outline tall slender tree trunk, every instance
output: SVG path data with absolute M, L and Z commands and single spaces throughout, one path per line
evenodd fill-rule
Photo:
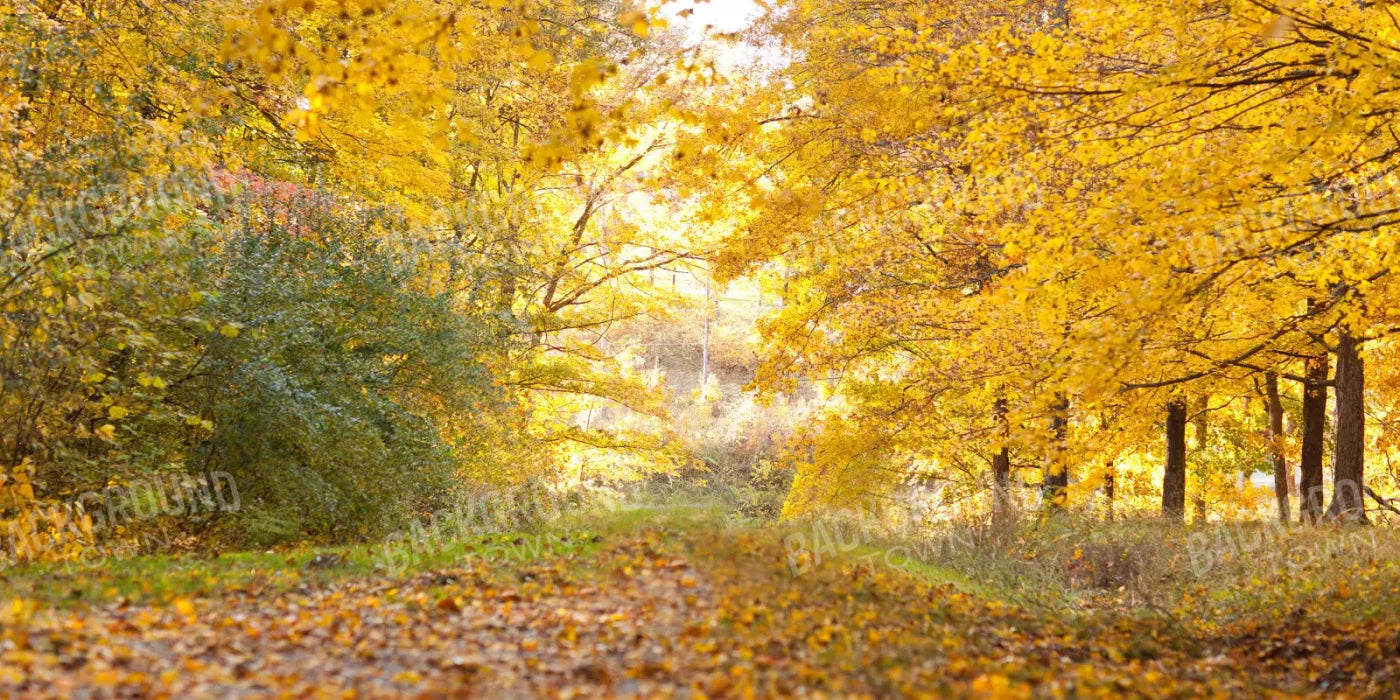
M 1162 516 L 1180 521 L 1183 519 L 1185 508 L 1186 442 L 1187 405 L 1184 398 L 1174 397 L 1167 403 L 1166 432 L 1166 462 L 1163 479 L 1162 492 Z
M 1106 519 L 1112 522 L 1115 518 L 1115 506 L 1116 468 L 1114 463 L 1111 459 L 1106 465 L 1106 472 L 1104 480 L 1103 488 L 1106 504 Z
M 1060 510 L 1064 509 L 1068 478 L 1068 471 L 1066 442 L 1068 423 L 1068 399 L 1062 395 L 1057 395 L 1052 411 L 1051 424 L 1054 442 L 1049 459 L 1046 464 L 1044 479 L 1045 489 L 1044 499 L 1053 509 Z
M 1104 461 L 1103 481 L 1101 487 L 1105 503 L 1105 519 L 1112 522 L 1115 518 L 1115 509 L 1116 465 L 1115 458 L 1111 457 Z M 1110 431 L 1111 423 L 1106 414 L 1100 414 L 1100 429 L 1106 434 Z
M 1196 440 L 1196 456 L 1197 474 L 1204 475 L 1210 472 L 1204 468 L 1208 444 L 1208 413 L 1210 398 L 1208 394 L 1204 394 L 1198 397 L 1197 408 L 1192 418 L 1193 430 Z M 1198 486 L 1193 502 L 1195 510 L 1194 520 L 1204 522 L 1207 517 L 1207 503 L 1205 499 L 1205 489 Z
M 1326 513 L 1328 519 L 1339 519 L 1356 522 L 1366 522 L 1364 505 L 1365 417 L 1364 393 L 1365 386 L 1363 361 L 1359 354 L 1361 342 L 1344 329 L 1340 334 L 1336 352 L 1337 357 L 1335 391 L 1336 411 L 1333 499 Z
M 1290 495 L 1290 476 L 1283 445 L 1283 409 L 1281 401 L 1277 374 L 1270 372 L 1265 376 L 1265 394 L 1268 419 L 1268 435 L 1270 443 L 1278 516 L 1281 523 L 1287 524 L 1291 520 Z
M 1321 518 L 1323 510 L 1323 459 L 1325 434 L 1328 366 L 1328 355 L 1324 352 L 1306 361 L 1304 391 L 1302 405 L 1302 439 L 1299 472 L 1299 496 L 1300 518 L 1303 522 L 1316 523 Z
M 993 478 L 993 514 L 995 519 L 1002 519 L 1011 513 L 1010 484 L 1010 467 L 1009 448 L 1006 442 L 1009 436 L 1009 429 L 1006 416 L 1008 408 L 1006 398 L 997 398 L 993 408 L 1000 440 L 1000 445 L 992 460 Z

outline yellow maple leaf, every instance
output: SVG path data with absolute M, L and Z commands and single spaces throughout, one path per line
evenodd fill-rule
M 619 16 L 619 24 L 630 27 L 635 34 L 640 37 L 647 36 L 650 26 L 645 13 L 639 9 L 633 9 L 622 12 Z

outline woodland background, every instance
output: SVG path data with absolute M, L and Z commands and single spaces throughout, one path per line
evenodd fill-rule
M 635 4 L 604 0 L 16 0 L 0 14 L 0 525 L 16 575 L 11 617 L 31 621 L 44 596 L 30 584 L 63 564 L 75 597 L 130 594 L 123 572 L 144 572 L 174 627 L 202 616 L 179 572 L 227 552 L 287 552 L 286 566 L 255 559 L 256 582 L 325 561 L 349 576 L 386 574 L 354 556 L 485 499 L 568 503 L 560 577 L 594 554 L 682 592 L 757 575 L 732 561 L 699 578 L 659 553 L 709 551 L 710 535 L 793 574 L 877 559 L 922 572 L 1001 612 L 1091 610 L 1082 652 L 1110 633 L 1082 681 L 1116 667 L 1105 688 L 1155 693 L 1143 666 L 1183 654 L 1162 694 L 1257 690 L 1249 674 L 1220 679 L 1212 669 L 1254 644 L 1327 645 L 1327 653 L 1254 657 L 1287 692 L 1386 689 L 1397 506 L 1397 300 L 1400 20 L 1392 3 L 1241 0 L 921 3 L 892 0 Z M 1041 662 L 993 668 L 968 660 L 944 690 L 1017 695 L 1068 681 L 1049 670 L 1048 633 L 1007 642 Z M 915 664 L 891 659 L 889 677 L 771 675 L 768 691 L 913 690 L 952 667 Z M 877 605 L 847 671 L 874 669 L 862 655 L 897 637 Z M 1150 617 L 1152 652 L 1124 639 L 1100 612 Z M 195 508 L 196 489 L 218 477 L 237 486 L 237 508 Z M 425 565 L 459 565 L 476 549 L 458 540 L 431 542 Z M 881 571 L 870 590 L 961 604 Z M 847 583 L 813 574 L 814 610 L 842 599 Z M 618 503 L 663 511 L 660 534 L 619 514 Z M 559 526 L 520 512 L 484 537 Z M 470 595 L 431 591 L 425 609 L 461 613 Z M 675 504 L 706 504 L 700 526 L 664 520 Z M 616 677 L 570 666 L 564 677 L 616 690 Z M 814 650 L 844 636 L 826 627 L 802 631 Z M 377 584 L 355 578 L 354 595 L 380 603 Z M 100 563 L 113 550 L 165 556 Z M 764 617 L 721 595 L 726 615 Z

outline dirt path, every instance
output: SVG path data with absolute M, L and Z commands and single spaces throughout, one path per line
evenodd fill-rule
M 1253 644 L 1218 652 L 1147 621 L 1120 619 L 1062 625 L 994 601 L 983 600 L 891 570 L 831 561 L 794 577 L 779 542 L 756 533 L 669 534 L 651 531 L 619 538 L 583 558 L 553 557 L 517 566 L 477 560 L 404 579 L 360 577 L 321 586 L 273 591 L 254 584 L 156 605 L 107 604 L 83 610 L 39 611 L 0 638 L 0 694 L 26 696 L 448 696 L 531 697 L 873 695 L 1021 697 L 1034 695 L 1249 696 L 1286 694 L 1294 679 Z M 1357 676 L 1337 681 L 1356 694 L 1374 693 L 1387 687 Z

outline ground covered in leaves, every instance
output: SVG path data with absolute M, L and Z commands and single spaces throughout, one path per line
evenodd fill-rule
M 167 562 L 168 580 L 153 581 L 149 570 L 109 568 L 107 574 L 50 571 L 41 579 L 9 571 L 0 638 L 0 695 L 67 696 L 78 694 L 190 697 L 210 695 L 584 697 L 631 696 L 725 697 L 811 695 L 868 696 L 1086 696 L 1389 695 L 1400 681 L 1400 628 L 1385 620 L 1331 621 L 1296 611 L 1193 623 L 1171 614 L 1103 608 L 1067 615 L 1035 611 L 913 571 L 881 565 L 874 557 L 828 557 L 793 567 L 793 553 L 775 533 L 749 529 L 644 523 L 605 534 L 583 531 L 490 538 L 441 551 L 399 575 L 386 573 L 352 553 L 273 555 Z

